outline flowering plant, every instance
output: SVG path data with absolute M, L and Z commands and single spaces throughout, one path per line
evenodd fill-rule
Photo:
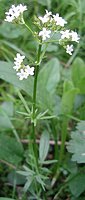
M 73 44 L 74 42 L 79 43 L 80 38 L 77 32 L 65 28 L 65 24 L 67 27 L 67 21 L 61 17 L 58 13 L 54 15 L 51 11 L 46 10 L 44 16 L 41 16 L 35 17 L 34 23 L 36 27 L 36 31 L 33 31 L 25 22 L 23 14 L 27 9 L 27 6 L 21 4 L 17 6 L 13 5 L 12 5 L 8 12 L 6 12 L 6 16 L 5 21 L 11 23 L 24 26 L 29 30 L 34 38 L 37 42 L 38 46 L 37 53 L 37 60 L 33 63 L 29 65 L 28 63 L 24 64 L 25 62 L 25 56 L 20 54 L 21 53 L 17 53 L 15 58 L 14 59 L 14 64 L 13 68 L 16 72 L 16 74 L 18 78 L 21 82 L 26 81 L 23 79 L 29 79 L 31 75 L 32 76 L 34 77 L 33 88 L 32 107 L 30 106 L 32 108 L 29 108 L 24 98 L 20 92 L 19 91 L 19 95 L 27 112 L 26 113 L 22 112 L 18 112 L 27 118 L 30 119 L 32 127 L 32 132 L 30 135 L 30 139 L 32 143 L 28 145 L 30 146 L 29 151 L 29 160 L 26 156 L 26 161 L 21 171 L 20 167 L 17 171 L 17 173 L 25 177 L 25 181 L 24 190 L 25 194 L 29 190 L 35 198 L 40 200 L 42 195 L 44 199 L 46 199 L 45 194 L 43 194 L 46 188 L 46 184 L 51 173 L 50 172 L 44 165 L 49 164 L 55 163 L 55 166 L 57 166 L 55 171 L 55 175 L 52 179 L 51 183 L 51 187 L 53 187 L 59 176 L 61 172 L 61 166 L 63 161 L 64 149 L 66 138 L 68 120 L 67 119 L 63 120 L 62 127 L 63 125 L 62 138 L 62 142 L 60 151 L 60 155 L 59 159 L 55 158 L 55 159 L 50 161 L 46 160 L 45 160 L 48 152 L 49 146 L 49 134 L 47 133 L 43 133 L 40 140 L 39 151 L 36 142 L 36 128 L 39 120 L 49 120 L 54 118 L 55 119 L 57 118 L 55 114 L 51 115 L 48 110 L 48 109 L 43 112 L 39 112 L 39 108 L 36 102 L 37 90 L 38 74 L 39 76 L 40 65 L 44 57 L 47 48 L 49 43 L 55 42 L 62 46 L 69 55 L 72 55 L 74 48 Z M 77 90 L 73 91 L 72 95 L 75 95 L 76 91 Z M 64 108 L 63 115 L 64 113 L 65 115 L 66 111 Z M 71 88 L 70 82 L 69 84 L 69 88 Z M 31 188 L 32 183 L 33 184 L 33 188 Z M 55 34 L 56 38 L 53 38 Z M 45 45 L 45 48 L 42 47 Z M 55 140 L 56 142 L 56 138 L 55 136 Z M 68 113 L 69 115 L 69 110 Z

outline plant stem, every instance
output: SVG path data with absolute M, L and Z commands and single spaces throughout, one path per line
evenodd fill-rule
M 39 44 L 38 52 L 37 59 L 37 64 L 35 68 L 35 77 L 34 82 L 33 95 L 33 118 L 35 118 L 35 114 L 36 104 L 36 97 L 37 85 L 37 81 L 39 68 L 39 64 L 41 52 L 41 44 Z
M 62 130 L 61 135 L 62 133 L 61 138 L 61 146 L 59 158 L 59 163 L 58 161 L 59 165 L 60 166 L 63 160 L 64 154 L 65 144 L 67 133 L 68 120 L 65 118 L 62 123 Z
M 24 24 L 28 30 L 32 33 L 33 36 L 34 34 L 31 28 L 24 22 Z
M 37 81 L 39 68 L 40 62 L 39 64 L 40 60 L 41 50 L 42 45 L 40 43 L 39 45 L 37 57 L 37 64 L 35 68 L 35 75 L 34 82 L 33 95 L 33 120 L 32 129 L 33 127 L 32 136 L 33 142 L 34 144 L 33 145 L 34 149 L 33 147 L 36 157 L 37 155 L 36 141 L 35 132 L 35 124 L 34 123 L 36 116 L 35 117 L 36 112 L 35 114 L 36 108 L 36 99 L 37 85 Z
M 68 119 L 64 118 L 62 123 L 62 127 L 61 138 L 61 146 L 60 150 L 59 159 L 57 167 L 57 170 L 55 175 L 52 181 L 52 187 L 53 187 L 60 174 L 60 167 L 63 161 L 64 154 L 65 144 L 66 139 L 67 135 L 67 129 L 68 123 Z

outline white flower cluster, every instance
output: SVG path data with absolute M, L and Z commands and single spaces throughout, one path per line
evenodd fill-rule
M 53 33 L 58 32 L 61 34 L 61 38 L 59 40 L 59 44 L 63 46 L 68 54 L 72 55 L 73 49 L 73 44 L 71 44 L 71 42 L 75 42 L 79 43 L 79 39 L 80 39 L 76 31 L 65 30 L 64 25 L 67 24 L 67 21 L 61 17 L 60 17 L 58 13 L 54 15 L 53 15 L 51 11 L 50 13 L 47 9 L 46 12 L 44 16 L 40 16 L 37 18 L 37 22 L 36 22 L 40 30 L 37 35 L 42 41 L 46 41 L 46 39 L 50 39 Z M 5 21 L 19 23 L 24 23 L 23 14 L 24 11 L 27 10 L 27 7 L 21 4 L 17 5 L 19 6 L 12 5 L 8 12 L 6 12 L 6 17 Z M 27 77 L 27 73 L 30 74 L 26 71 L 29 71 L 29 66 L 25 66 L 25 69 L 21 69 L 21 63 L 23 63 L 24 56 L 20 56 L 20 54 L 17 54 L 17 58 L 15 58 L 15 64 L 14 68 L 17 72 L 20 68 L 21 71 L 18 73 L 16 74 L 22 79 Z M 21 73 L 22 75 L 19 74 Z
M 51 29 L 52 29 L 52 23 L 53 25 L 54 23 L 56 29 L 59 25 L 59 27 L 64 27 L 65 23 L 66 24 L 68 23 L 61 17 L 60 17 L 58 13 L 56 15 L 52 15 L 52 12 L 48 12 L 46 9 L 46 14 L 42 17 L 43 16 L 39 16 L 38 18 L 41 22 L 44 27 L 42 28 L 44 29 L 39 32 L 39 36 L 41 36 L 43 41 L 45 41 L 48 37 L 49 39 L 51 35 L 51 31 L 53 30 L 49 30 Z M 48 23 L 51 24 L 51 28 L 50 29 L 47 28 L 46 26 L 46 22 L 48 27 Z
M 13 67 L 16 71 L 17 72 L 17 76 L 18 76 L 20 80 L 27 79 L 29 75 L 34 75 L 34 67 L 30 67 L 29 65 L 25 65 L 24 66 L 23 61 L 25 57 L 26 56 L 21 56 L 18 52 L 15 58 L 14 57 L 14 62 L 15 66 Z
M 42 17 L 43 16 L 39 16 L 38 19 L 40 22 L 40 29 L 43 29 L 39 32 L 38 36 L 39 34 L 39 38 L 40 36 L 43 42 L 44 41 L 48 38 L 50 38 L 52 34 L 50 33 L 54 32 L 58 32 L 56 31 L 60 32 L 61 36 L 60 41 L 59 39 L 59 44 L 63 46 L 66 50 L 67 53 L 71 55 L 72 55 L 73 49 L 73 44 L 69 44 L 72 42 L 76 42 L 79 43 L 79 41 L 80 37 L 78 36 L 77 32 L 68 30 L 63 30 L 65 29 L 64 26 L 66 23 L 67 25 L 67 21 L 61 17 L 60 17 L 58 13 L 54 15 L 53 16 L 52 12 L 48 12 L 46 9 L 46 14 Z
M 23 13 L 26 9 L 27 11 L 27 7 L 22 5 L 22 4 L 17 5 L 19 6 L 12 5 L 8 12 L 4 13 L 6 14 L 6 18 L 5 21 L 10 22 L 17 22 L 19 18 Z
M 74 42 L 79 43 L 79 40 L 80 38 L 77 33 L 78 32 L 67 30 L 63 31 L 60 31 L 61 35 L 61 39 L 59 41 L 61 44 L 65 39 L 66 41 L 67 42 L 71 41 Z M 71 55 L 72 55 L 73 49 L 73 45 L 71 44 L 72 45 L 67 45 L 66 48 L 66 52 Z

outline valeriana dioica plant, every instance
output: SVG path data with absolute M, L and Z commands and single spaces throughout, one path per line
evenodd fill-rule
M 23 15 L 23 11 L 27 11 L 27 6 L 21 4 L 17 6 L 13 5 L 12 5 L 8 12 L 6 12 L 6 16 L 5 21 L 9 22 L 10 23 L 20 24 L 26 27 L 27 27 L 28 31 L 30 31 L 35 40 L 37 41 L 38 45 L 37 56 L 37 60 L 35 60 L 35 63 L 29 66 L 29 64 L 24 62 L 25 56 L 18 53 L 14 59 L 14 65 L 13 67 L 16 72 L 16 77 L 17 75 L 20 81 L 21 81 L 28 78 L 29 80 L 29 76 L 34 76 L 33 98 L 31 111 L 26 104 L 25 99 L 21 96 L 23 95 L 19 94 L 26 108 L 27 112 L 28 113 L 20 113 L 22 114 L 26 114 L 27 118 L 31 119 L 32 129 L 32 133 L 30 137 L 32 139 L 33 143 L 29 144 L 30 148 L 29 157 L 29 161 L 27 158 L 27 161 L 28 165 L 23 167 L 23 171 L 18 171 L 18 172 L 26 177 L 26 183 L 24 187 L 24 190 L 26 193 L 33 183 L 33 188 L 29 190 L 35 198 L 40 200 L 41 199 L 41 193 L 44 199 L 46 199 L 45 194 L 43 194 L 42 193 L 46 186 L 46 182 L 48 178 L 49 173 L 50 173 L 48 169 L 44 167 L 41 166 L 46 163 L 45 159 L 48 151 L 47 149 L 47 151 L 43 157 L 42 157 L 40 152 L 40 158 L 38 158 L 38 148 L 36 144 L 36 142 L 35 129 L 37 125 L 37 121 L 40 119 L 50 119 L 55 117 L 57 116 L 47 116 L 47 114 L 48 110 L 47 110 L 43 113 L 38 113 L 38 109 L 36 103 L 37 84 L 39 71 L 40 69 L 40 65 L 45 54 L 46 49 L 49 43 L 53 42 L 57 43 L 64 48 L 66 52 L 71 56 L 74 50 L 74 42 L 79 43 L 79 39 L 80 39 L 77 33 L 77 32 L 65 28 L 65 24 L 67 27 L 67 21 L 57 14 L 52 14 L 52 12 L 44 11 L 46 12 L 44 16 L 41 16 L 35 17 L 34 23 L 37 31 L 36 32 L 29 27 L 25 22 Z M 61 163 L 63 156 L 66 135 L 65 135 L 62 141 L 61 148 L 60 158 L 59 158 L 57 170 L 59 170 L 59 167 Z M 41 139 L 41 141 L 43 141 L 46 133 L 44 133 Z M 47 161 L 47 164 L 49 164 L 53 162 L 55 162 L 55 160 L 51 161 Z M 52 184 L 53 185 L 55 181 L 58 176 L 54 176 L 56 177 Z M 40 144 L 40 150 L 44 146 Z M 48 144 L 49 142 L 49 136 L 47 134 L 48 140 Z M 54 40 L 54 35 L 56 35 L 56 37 Z M 64 135 L 64 128 L 62 134 Z M 44 44 L 45 48 L 42 48 Z

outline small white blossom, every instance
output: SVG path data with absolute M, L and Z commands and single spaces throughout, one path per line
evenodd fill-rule
M 42 31 L 39 32 L 39 36 L 41 36 L 43 41 L 47 40 L 46 39 L 46 38 L 50 38 L 51 30 L 47 30 L 46 28 L 43 28 Z
M 46 10 L 46 15 L 45 13 L 44 17 L 39 16 L 38 18 L 42 21 L 43 24 L 49 21 L 50 17 L 52 14 L 52 12 L 48 12 L 48 10 Z
M 25 72 L 29 74 L 27 75 L 34 75 L 34 67 L 30 67 L 28 64 L 26 67 L 25 65 Z
M 80 37 L 78 36 L 77 32 L 73 31 L 72 30 L 70 34 L 72 38 L 72 41 L 74 41 L 78 43 L 79 43 L 79 41 Z
M 46 10 L 46 14 L 47 16 L 51 16 L 52 14 L 51 10 L 49 13 L 48 10 Z
M 15 61 L 14 62 L 15 66 L 13 68 L 17 71 L 21 68 L 21 64 L 22 64 L 25 57 L 26 56 L 21 56 L 18 52 L 16 56 L 14 59 Z
M 6 14 L 6 18 L 5 21 L 9 22 L 13 22 L 17 19 L 18 19 L 21 14 L 23 14 L 24 11 L 27 10 L 27 7 L 22 5 L 22 4 L 17 5 L 19 6 L 12 5 L 8 12 L 4 13 Z
M 18 76 L 20 80 L 27 79 L 29 75 L 34 75 L 34 67 L 30 67 L 28 64 L 26 67 L 25 65 L 23 70 L 22 68 L 17 74 L 17 76 Z
M 60 31 L 61 35 L 61 39 L 65 39 L 65 38 L 69 39 L 70 37 L 70 30 L 66 30 L 64 31 Z
M 64 27 L 65 23 L 66 24 L 68 23 L 61 17 L 60 17 L 58 13 L 55 15 L 53 15 L 54 20 L 56 23 L 56 25 L 60 25 L 58 26 Z
M 34 75 L 34 67 L 30 67 L 29 65 L 24 65 L 23 61 L 24 61 L 25 56 L 21 56 L 18 52 L 15 58 L 14 57 L 14 62 L 15 66 L 13 67 L 17 72 L 17 76 L 18 76 L 20 80 L 27 79 L 29 75 Z
M 67 45 L 66 49 L 66 53 L 70 54 L 71 55 L 72 55 L 73 49 L 73 45 Z
M 24 69 L 22 69 L 17 73 L 17 77 L 18 76 L 20 80 L 27 79 L 28 75 L 29 74 L 25 72 Z

